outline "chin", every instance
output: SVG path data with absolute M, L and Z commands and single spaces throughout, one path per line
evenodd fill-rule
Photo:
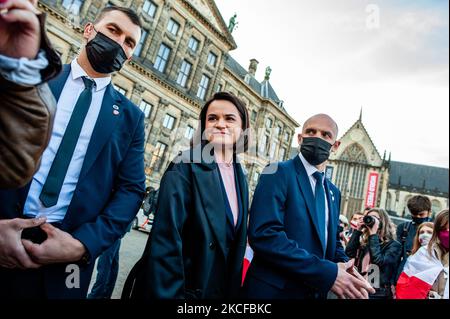
M 215 146 L 213 147 L 229 148 L 233 148 L 234 142 L 230 141 L 229 140 L 228 142 L 226 137 L 219 138 L 215 137 L 213 137 L 210 141 L 211 144 Z

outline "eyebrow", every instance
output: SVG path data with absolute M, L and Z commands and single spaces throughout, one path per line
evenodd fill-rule
M 314 131 L 320 131 L 320 132 L 329 134 L 332 138 L 334 135 L 331 131 L 321 130 L 320 130 L 313 128 L 307 128 L 306 127 L 305 132 Z
M 228 117 L 238 117 L 236 116 L 238 115 L 234 114 L 230 113 L 232 114 L 226 114 L 223 116 Z M 214 113 L 210 113 L 210 114 L 207 115 L 209 116 L 218 116 L 218 115 Z
M 116 28 L 119 32 L 124 33 L 124 32 L 120 26 L 113 22 L 111 22 L 106 25 L 107 26 L 112 26 Z M 133 43 L 133 48 L 136 44 L 135 38 L 134 40 L 131 36 L 126 36 L 126 40 L 127 40 Z

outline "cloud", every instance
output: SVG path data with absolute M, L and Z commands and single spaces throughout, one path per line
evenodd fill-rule
M 260 60 L 257 78 L 262 80 L 265 67 L 269 64 L 273 69 L 271 82 L 279 97 L 284 100 L 286 109 L 300 124 L 309 116 L 321 112 L 328 113 L 337 120 L 343 133 L 358 119 L 360 107 L 364 106 L 364 122 L 381 154 L 385 149 L 393 152 L 394 160 L 413 157 L 422 163 L 448 167 L 448 143 L 441 142 L 449 133 L 448 114 L 449 76 L 448 43 L 448 1 L 381 0 L 375 1 L 347 0 L 338 1 L 334 0 L 302 1 L 294 0 L 267 1 L 249 0 L 216 0 L 226 19 L 237 11 L 239 27 L 233 34 L 239 48 L 231 54 L 246 68 L 251 57 Z M 378 5 L 380 10 L 380 27 L 374 30 L 367 27 L 368 13 L 365 8 L 372 3 Z M 421 136 L 430 134 L 440 137 L 417 143 Z

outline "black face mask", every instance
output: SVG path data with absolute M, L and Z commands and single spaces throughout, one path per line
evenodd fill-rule
M 329 158 L 332 145 L 324 140 L 320 138 L 314 137 L 307 137 L 302 139 L 304 140 L 301 145 L 300 152 L 308 162 L 312 165 L 318 165 L 324 163 Z
M 104 74 L 108 74 L 120 70 L 127 59 L 127 57 L 122 47 L 116 42 L 102 33 L 98 32 L 94 39 L 87 43 L 86 47 L 86 51 L 88 59 L 91 65 L 96 72 Z
M 422 218 L 416 217 L 412 217 L 413 222 L 418 225 L 420 225 L 425 222 L 429 222 L 430 220 L 430 218 L 428 217 Z

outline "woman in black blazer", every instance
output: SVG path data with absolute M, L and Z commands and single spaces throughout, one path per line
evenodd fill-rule
M 161 181 L 158 204 L 152 229 L 143 256 L 130 274 L 123 292 L 123 298 L 142 299 L 218 299 L 238 297 L 242 273 L 243 259 L 246 247 L 248 204 L 248 185 L 242 168 L 235 154 L 248 150 L 248 139 L 245 133 L 249 127 L 248 113 L 243 103 L 236 97 L 228 93 L 221 92 L 216 94 L 203 108 L 200 115 L 200 127 L 191 145 L 191 149 L 179 155 L 169 166 Z

